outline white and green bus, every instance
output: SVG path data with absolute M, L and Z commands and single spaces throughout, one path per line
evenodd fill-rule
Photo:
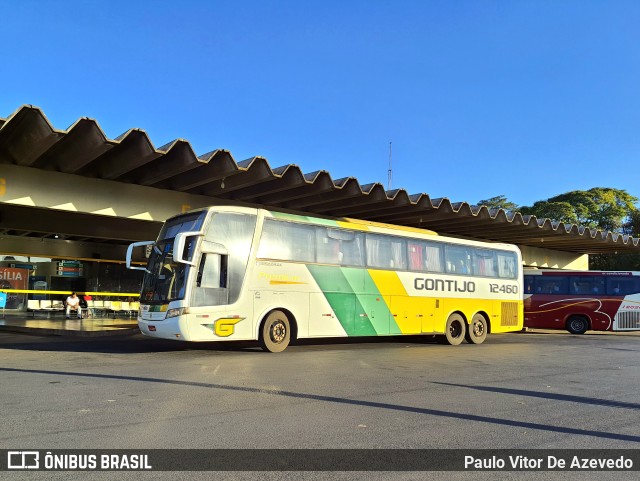
M 440 236 L 430 231 L 349 219 L 334 219 L 239 206 L 215 206 L 175 216 L 166 221 L 156 241 L 132 243 L 127 251 L 127 266 L 145 270 L 140 298 L 139 327 L 144 335 L 189 341 L 257 340 L 265 351 L 280 352 L 294 339 L 355 336 L 436 335 L 453 346 L 465 340 L 473 344 L 481 344 L 488 334 L 522 330 L 523 323 L 521 253 L 514 245 L 472 241 Z M 150 253 L 147 268 L 131 266 L 133 248 L 146 245 Z

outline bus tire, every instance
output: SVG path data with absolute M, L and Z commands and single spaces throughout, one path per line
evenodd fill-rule
M 583 334 L 587 331 L 589 327 L 589 323 L 587 319 L 583 316 L 577 315 L 572 315 L 567 319 L 566 329 L 572 334 Z
M 284 351 L 290 342 L 291 336 L 290 322 L 286 314 L 279 310 L 274 310 L 265 317 L 260 330 L 259 341 L 261 348 L 265 351 L 274 353 Z
M 485 318 L 482 314 L 477 313 L 473 317 L 470 325 L 465 336 L 468 343 L 473 344 L 482 344 L 486 339 L 488 331 L 488 326 L 487 322 Z
M 445 334 L 444 338 L 447 344 L 455 346 L 460 344 L 464 340 L 466 333 L 466 322 L 462 316 L 458 314 L 451 314 L 448 319 L 446 325 L 445 330 Z

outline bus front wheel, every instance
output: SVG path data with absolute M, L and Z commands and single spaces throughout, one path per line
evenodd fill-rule
M 466 322 L 462 316 L 458 314 L 452 314 L 448 319 L 446 324 L 444 340 L 450 345 L 457 345 L 461 344 L 465 337 L 466 333 Z
M 263 350 L 274 353 L 284 351 L 289 344 L 290 340 L 290 325 L 289 320 L 286 315 L 281 311 L 277 310 L 271 312 L 264 320 L 260 331 L 259 342 Z
M 480 344 L 484 342 L 487 336 L 488 330 L 488 326 L 487 322 L 485 318 L 482 314 L 475 314 L 472 319 L 471 325 L 470 325 L 465 337 L 468 343 L 475 344 Z
M 567 329 L 570 333 L 575 334 L 583 334 L 587 331 L 589 326 L 588 321 L 585 317 L 575 315 L 570 317 L 567 321 Z

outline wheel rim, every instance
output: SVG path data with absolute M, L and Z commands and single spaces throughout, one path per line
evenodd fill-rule
M 462 332 L 462 327 L 460 323 L 456 321 L 451 323 L 449 330 L 449 332 L 452 338 L 457 338 L 461 336 Z
M 485 331 L 485 327 L 483 322 L 479 320 L 476 320 L 473 325 L 473 335 L 476 337 L 481 337 L 484 335 Z
M 279 343 L 283 342 L 286 337 L 286 326 L 282 321 L 278 320 L 271 325 L 270 332 L 270 336 L 271 340 L 275 343 Z
M 576 331 L 580 331 L 584 329 L 584 321 L 580 319 L 574 319 L 573 321 L 572 319 L 571 325 L 572 329 Z

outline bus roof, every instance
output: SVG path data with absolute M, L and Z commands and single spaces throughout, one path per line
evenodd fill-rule
M 449 240 L 458 243 L 480 246 L 484 245 L 499 248 L 520 250 L 516 246 L 507 243 L 448 236 L 441 236 L 436 232 L 430 230 L 418 228 L 350 218 L 332 217 L 320 215 L 310 215 L 297 211 L 285 209 L 280 210 L 268 209 L 262 207 L 244 203 L 236 204 L 222 204 L 194 209 L 174 217 L 206 210 L 217 209 L 221 211 L 232 211 L 256 214 L 261 212 L 270 217 L 291 221 L 340 228 L 399 235 L 409 237 L 414 234 L 424 237 L 436 237 L 442 240 Z
M 554 270 L 532 269 L 524 269 L 524 275 L 562 276 L 632 276 L 640 276 L 640 271 L 590 271 L 568 270 Z

